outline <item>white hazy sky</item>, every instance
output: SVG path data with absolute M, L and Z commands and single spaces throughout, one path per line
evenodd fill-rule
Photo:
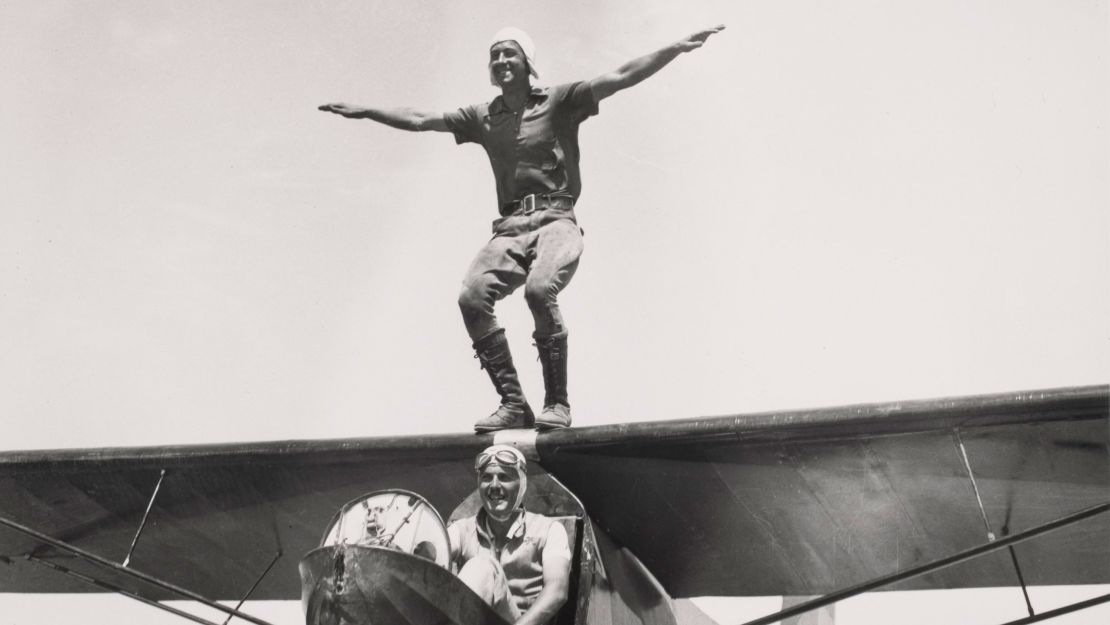
M 576 425 L 587 425 L 1099 383 L 1110 380 L 1110 197 L 1107 4 L 1104 0 L 901 0 L 397 2 L 191 2 L 14 0 L 0 4 L 0 380 L 5 449 L 166 444 L 461 432 L 497 402 L 472 354 L 455 302 L 463 270 L 487 238 L 495 210 L 493 178 L 482 150 L 437 133 L 414 134 L 316 112 L 318 104 L 335 101 L 446 110 L 492 98 L 484 63 L 489 36 L 506 23 L 523 27 L 536 39 L 543 84 L 590 78 L 701 27 L 724 22 L 727 30 L 634 89 L 614 96 L 582 128 L 584 192 L 577 211 L 587 237 L 582 266 L 561 300 L 570 329 L 570 385 Z M 530 398 L 543 399 L 527 308 L 519 294 L 499 306 Z

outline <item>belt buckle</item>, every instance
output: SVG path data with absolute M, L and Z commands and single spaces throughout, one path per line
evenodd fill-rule
M 522 209 L 523 215 L 529 215 L 536 211 L 536 194 L 529 194 L 520 200 Z

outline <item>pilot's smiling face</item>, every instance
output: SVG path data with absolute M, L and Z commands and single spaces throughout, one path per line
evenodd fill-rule
M 483 506 L 489 515 L 495 519 L 502 520 L 506 519 L 514 512 L 514 508 L 521 486 L 520 476 L 516 469 L 502 466 L 496 463 L 492 463 L 483 469 L 479 477 L 479 492 Z

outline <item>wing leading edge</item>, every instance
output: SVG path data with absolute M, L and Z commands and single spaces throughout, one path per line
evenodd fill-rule
M 920 564 L 986 542 L 985 518 L 999 536 L 1020 531 L 1108 499 L 1107 386 L 573 429 L 539 434 L 536 444 L 541 464 L 576 494 L 598 527 L 641 560 L 672 596 L 819 594 Z M 135 545 L 131 567 L 214 600 L 238 600 L 257 583 L 252 599 L 298 599 L 300 594 L 296 565 L 301 556 L 317 545 L 324 526 L 341 504 L 368 491 L 399 487 L 423 494 L 439 511 L 450 510 L 472 491 L 471 460 L 493 437 L 460 435 L 199 446 L 0 453 L 0 515 L 114 562 L 124 560 L 149 504 L 150 515 Z M 1110 583 L 1110 522 L 1103 516 L 1018 546 L 1017 556 L 1029 584 Z M 64 556 L 16 532 L 0 529 L 0 592 L 84 592 L 98 590 L 25 560 L 26 553 L 51 559 Z M 902 584 L 902 588 L 970 587 L 1017 584 L 1009 556 L 995 554 Z M 152 505 L 150 499 L 163 469 L 167 474 Z M 146 596 L 163 600 L 170 595 L 148 588 Z M 966 465 L 958 449 L 961 440 L 968 456 Z
M 556 432 L 540 438 L 538 448 L 543 464 L 580 497 L 589 513 L 610 536 L 637 555 L 674 597 L 824 594 L 929 562 L 988 542 L 987 525 L 1001 538 L 1110 500 L 1108 452 L 1108 387 L 1099 386 L 1020 393 L 770 413 L 648 424 L 617 425 Z M 1110 583 L 1110 515 L 1101 515 L 1014 547 L 1026 583 L 1033 585 Z M 997 552 L 887 589 L 948 588 L 1018 585 L 1017 573 L 1008 553 Z
M 149 518 L 135 545 L 129 567 L 215 600 L 239 600 L 257 583 L 252 599 L 296 599 L 301 596 L 296 564 L 303 555 L 318 545 L 326 525 L 340 505 L 365 492 L 395 487 L 422 493 L 438 509 L 450 509 L 472 490 L 471 459 L 490 437 L 446 436 L 144 448 L 0 453 L 0 515 L 110 561 L 123 563 L 163 469 L 167 474 L 150 508 Z M 64 555 L 16 532 L 0 528 L 0 592 L 96 592 L 100 590 L 26 561 L 25 553 L 65 559 Z M 170 593 L 151 587 L 143 594 L 154 599 L 176 598 Z

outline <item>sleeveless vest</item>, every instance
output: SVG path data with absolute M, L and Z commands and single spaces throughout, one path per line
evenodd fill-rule
M 525 511 L 517 519 L 509 530 L 506 543 L 499 553 L 494 549 L 492 535 L 487 526 L 485 510 L 480 510 L 477 515 L 460 519 L 454 523 L 461 543 L 456 547 L 455 564 L 458 568 L 482 552 L 490 554 L 503 567 L 516 608 L 522 613 L 531 606 L 542 589 L 543 583 L 542 553 L 546 544 L 548 532 L 555 519 Z

